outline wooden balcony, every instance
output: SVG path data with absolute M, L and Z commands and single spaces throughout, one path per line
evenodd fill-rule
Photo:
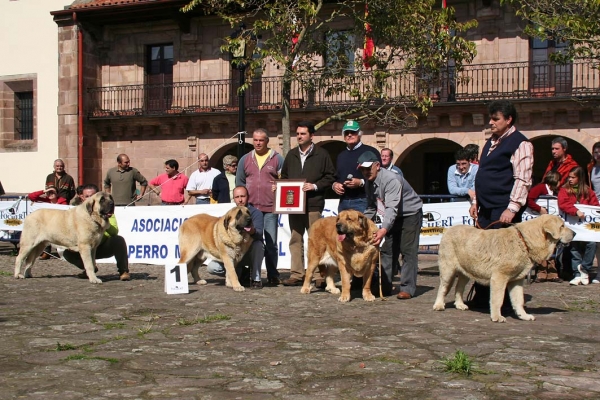
M 587 98 L 600 97 L 600 71 L 597 64 L 587 61 L 577 61 L 567 65 L 525 62 L 470 65 L 457 74 L 451 66 L 438 76 L 434 77 L 416 73 L 401 77 L 388 78 L 382 82 L 377 82 L 372 72 L 339 76 L 318 76 L 303 85 L 295 83 L 292 88 L 291 108 L 338 108 L 347 107 L 360 101 L 358 94 L 378 84 L 384 94 L 372 104 L 409 103 L 416 96 L 430 96 L 434 102 L 461 103 L 502 99 L 526 99 Z M 87 93 L 86 111 L 89 119 L 152 116 L 169 116 L 232 112 L 238 112 L 237 80 L 214 80 L 210 81 L 178 82 L 166 84 L 146 84 L 89 88 Z M 279 109 L 281 105 L 281 77 L 263 77 L 255 80 L 245 94 L 245 105 L 247 110 L 260 112 Z M 336 90 L 342 87 L 346 90 Z

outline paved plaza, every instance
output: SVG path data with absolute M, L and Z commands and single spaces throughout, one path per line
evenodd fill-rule
M 600 285 L 571 287 L 565 282 L 526 285 L 527 310 L 537 318 L 534 322 L 521 321 L 512 316 L 504 324 L 492 323 L 487 312 L 454 310 L 448 295 L 446 312 L 432 311 L 438 284 L 437 258 L 428 254 L 420 257 L 419 296 L 405 302 L 392 297 L 366 304 L 355 292 L 351 303 L 340 304 L 335 296 L 319 290 L 304 296 L 298 287 L 269 287 L 237 293 L 223 286 L 223 279 L 203 275 L 209 284 L 201 287 L 191 286 L 189 295 L 168 295 L 164 293 L 164 268 L 150 265 L 131 265 L 132 282 L 119 282 L 114 264 L 100 264 L 98 276 L 106 282 L 98 286 L 74 277 L 80 271 L 61 260 L 40 261 L 35 264 L 32 280 L 13 279 L 14 258 L 9 247 L 3 247 L 0 266 L 0 399 L 61 399 L 353 399 L 600 399 Z M 471 375 L 445 372 L 441 359 L 454 356 L 458 349 L 464 351 L 474 363 Z

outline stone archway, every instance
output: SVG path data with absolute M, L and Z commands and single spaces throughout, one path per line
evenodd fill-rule
M 237 157 L 237 140 L 236 142 L 228 143 L 218 148 L 214 151 L 210 157 L 209 165 L 213 168 L 223 171 L 223 166 L 222 162 L 224 157 L 227 155 L 233 155 Z M 253 150 L 253 145 L 245 142 L 245 154 Z
M 322 141 L 316 144 L 318 146 L 324 149 L 328 152 L 330 156 L 334 166 L 336 167 L 337 157 L 342 151 L 346 149 L 346 142 L 339 140 L 329 140 L 325 141 Z
M 449 167 L 455 162 L 454 157 L 454 153 L 463 146 L 451 140 L 438 138 L 430 138 L 413 144 L 402 152 L 396 161 L 395 165 L 401 169 L 406 179 L 418 194 L 448 194 L 447 183 L 447 172 Z

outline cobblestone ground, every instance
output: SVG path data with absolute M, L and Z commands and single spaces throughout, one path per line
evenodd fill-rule
M 600 285 L 571 287 L 566 283 L 531 284 L 526 287 L 527 310 L 536 316 L 536 322 L 521 321 L 512 316 L 504 324 L 492 323 L 485 312 L 456 310 L 449 303 L 446 312 L 432 311 L 438 280 L 435 256 L 421 256 L 418 297 L 404 302 L 395 298 L 366 304 L 355 292 L 350 303 L 340 304 L 336 296 L 320 291 L 302 296 L 298 287 L 279 287 L 235 293 L 223 285 L 223 280 L 210 278 L 207 287 L 190 286 L 190 295 L 165 295 L 163 267 L 133 265 L 131 282 L 119 282 L 114 265 L 100 264 L 99 276 L 106 282 L 96 286 L 74 277 L 78 270 L 59 260 L 37 261 L 31 280 L 13 279 L 14 257 L 5 251 L 0 257 L 0 398 L 57 399 L 271 399 L 301 399 L 308 398 L 341 399 L 389 398 L 398 399 L 600 399 L 600 315 Z M 472 375 L 446 372 L 440 360 L 457 352 L 462 349 L 474 362 Z

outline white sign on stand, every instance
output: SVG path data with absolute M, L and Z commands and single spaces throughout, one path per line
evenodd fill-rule
M 184 262 L 180 264 L 169 264 L 165 265 L 165 292 L 168 294 L 189 294 L 187 266 Z

